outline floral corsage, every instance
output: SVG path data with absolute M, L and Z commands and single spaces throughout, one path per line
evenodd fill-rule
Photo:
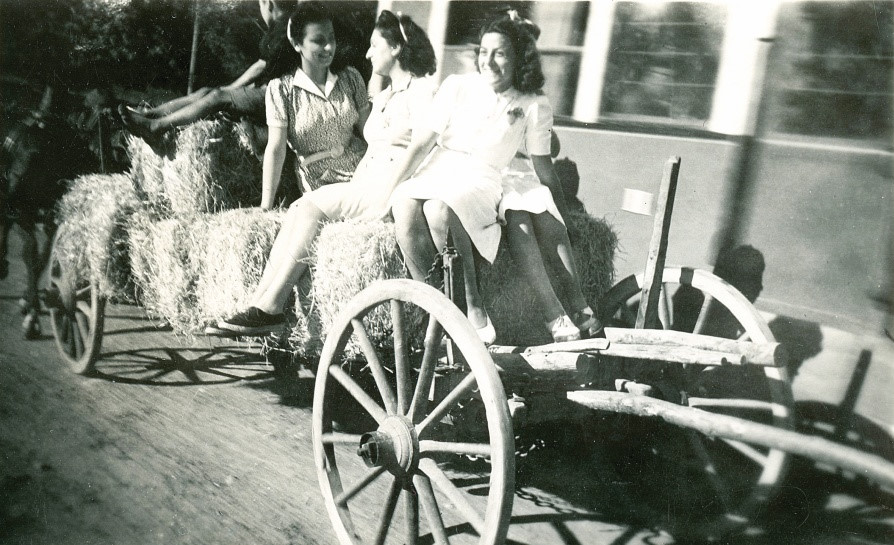
M 524 117 L 524 111 L 521 107 L 517 106 L 507 112 L 509 120 L 510 125 L 514 124 L 517 120 Z

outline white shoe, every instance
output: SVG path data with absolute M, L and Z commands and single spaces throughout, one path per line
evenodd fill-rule
M 568 315 L 562 315 L 559 318 L 547 325 L 555 343 L 581 340 L 580 329 L 579 329 Z

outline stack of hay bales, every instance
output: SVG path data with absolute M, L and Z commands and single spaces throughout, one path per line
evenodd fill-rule
M 91 278 L 102 296 L 120 300 L 134 300 L 134 286 L 131 279 L 127 238 L 127 230 L 131 216 L 141 205 L 131 178 L 124 174 L 101 175 L 93 174 L 80 176 L 72 181 L 67 192 L 57 206 L 57 220 L 60 226 L 56 239 L 54 251 L 64 269 L 75 273 L 80 278 Z
M 364 223 L 348 221 L 328 224 L 322 229 L 311 255 L 313 281 L 310 293 L 311 313 L 307 317 L 315 326 L 308 330 L 306 321 L 301 321 L 290 337 L 291 350 L 308 357 L 319 355 L 323 339 L 321 334 L 315 335 L 317 328 L 325 334 L 339 312 L 355 294 L 377 280 L 406 277 L 407 273 L 395 239 L 393 224 L 381 222 Z M 539 308 L 525 279 L 514 264 L 504 244 L 494 264 L 481 266 L 481 288 L 486 307 L 497 329 L 499 344 L 529 345 L 546 343 L 551 341 Z M 585 297 L 593 307 L 601 295 L 611 287 L 614 275 L 613 260 L 618 237 L 604 220 L 591 217 L 584 212 L 574 212 L 566 218 Z M 375 345 L 388 346 L 392 329 L 388 309 L 381 309 L 369 315 L 365 321 L 366 330 Z M 407 328 L 412 346 L 422 346 L 425 325 L 417 312 L 408 316 Z M 360 349 L 352 338 L 345 349 L 348 357 L 360 355 Z M 307 306 L 299 303 L 295 313 L 307 315 Z
M 134 279 L 139 289 L 140 300 L 148 313 L 164 319 L 180 334 L 193 334 L 245 303 L 259 277 L 281 220 L 281 213 L 241 208 L 258 204 L 261 194 L 261 165 L 254 155 L 241 125 L 219 120 L 203 120 L 181 128 L 174 137 L 172 153 L 168 156 L 159 155 L 141 139 L 131 138 L 128 143 L 132 162 L 132 174 L 146 205 L 131 223 L 130 244 Z

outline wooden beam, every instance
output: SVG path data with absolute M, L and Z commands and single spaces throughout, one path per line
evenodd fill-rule
M 588 390 L 568 392 L 567 399 L 592 409 L 645 417 L 657 418 L 674 425 L 694 430 L 711 437 L 721 437 L 780 450 L 847 470 L 886 487 L 894 489 L 894 465 L 879 456 L 869 454 L 817 436 L 811 436 L 789 430 L 726 415 L 713 413 L 652 398 L 620 393 Z
M 665 165 L 661 182 L 653 226 L 652 236 L 646 264 L 641 300 L 634 328 L 640 329 L 647 328 L 660 328 L 658 317 L 658 307 L 668 242 L 668 238 L 676 189 L 681 161 L 680 157 L 671 157 Z

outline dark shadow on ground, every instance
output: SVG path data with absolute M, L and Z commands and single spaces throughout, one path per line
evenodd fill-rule
M 789 363 L 788 367 L 790 379 L 793 380 L 804 361 L 819 354 L 823 346 L 823 336 L 820 327 L 817 323 L 783 316 L 778 316 L 768 324 L 777 342 L 783 344 L 789 353 Z
M 254 351 L 234 347 L 184 348 L 159 347 L 103 353 L 88 376 L 118 383 L 166 386 L 192 386 L 222 384 L 244 381 L 262 380 L 272 375 L 273 367 Z

